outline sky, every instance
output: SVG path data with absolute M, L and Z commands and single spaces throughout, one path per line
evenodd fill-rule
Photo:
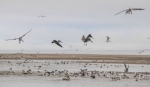
M 150 49 L 150 39 L 146 39 L 150 36 L 150 0 L 92 0 L 0 0 L 0 50 L 18 50 L 22 49 L 27 50 L 56 50 L 60 51 L 80 49 L 81 50 L 89 49 L 92 50 L 135 50 Z M 146 10 L 140 11 L 133 11 L 133 15 L 122 13 L 115 16 L 115 14 L 119 12 L 129 8 L 143 8 Z M 92 39 L 93 43 L 88 42 L 88 46 L 84 46 L 81 40 L 83 35 L 87 36 L 88 34 L 92 35 L 94 39 Z M 5 39 L 12 39 L 21 36 L 30 30 L 31 29 L 33 30 L 23 38 L 24 42 L 20 44 L 18 41 L 5 41 Z M 63 47 L 62 49 L 56 45 L 51 43 L 54 39 L 63 41 L 62 45 Z M 106 36 L 110 36 L 110 43 L 106 43 Z M 37 17 L 42 15 L 47 17 Z M 72 49 L 68 47 L 72 45 Z

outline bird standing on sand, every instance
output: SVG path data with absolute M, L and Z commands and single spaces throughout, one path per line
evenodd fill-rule
M 7 39 L 6 41 L 13 40 L 17 40 L 18 39 L 19 40 L 19 44 L 22 42 L 20 41 L 24 42 L 22 38 L 32 30 L 31 28 L 31 30 L 27 32 L 27 33 L 22 36 L 18 38 L 11 39 Z
M 130 8 L 125 10 L 124 10 L 114 15 L 117 15 L 125 11 L 126 14 L 132 14 L 132 11 L 137 10 L 145 10 L 141 8 L 131 8 L 133 9 Z
M 87 42 L 91 41 L 93 43 L 91 39 L 92 38 L 93 38 L 91 34 L 89 34 L 85 39 L 85 36 L 83 34 L 82 41 L 83 41 L 85 46 L 85 43 L 87 47 Z
M 110 37 L 106 36 L 107 40 L 106 39 L 106 43 L 110 42 Z
M 62 43 L 60 40 L 56 41 L 58 40 L 53 40 L 52 43 L 54 43 L 61 47 L 63 46 L 59 43 L 61 42 Z

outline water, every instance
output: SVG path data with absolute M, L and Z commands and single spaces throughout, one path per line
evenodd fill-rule
M 140 54 L 138 53 L 142 50 L 77 50 L 79 51 L 73 50 L 41 50 L 40 53 L 43 53 L 56 54 L 56 53 L 63 54 L 61 53 L 66 54 L 104 54 L 108 55 L 110 54 L 113 55 L 111 54 L 116 55 L 150 55 L 150 50 L 143 50 L 145 51 Z M 0 50 L 0 53 L 14 53 L 21 52 L 21 50 Z M 24 50 L 23 53 L 35 53 L 38 51 L 28 50 Z

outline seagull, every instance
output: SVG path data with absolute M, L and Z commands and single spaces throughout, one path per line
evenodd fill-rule
M 13 40 L 17 40 L 18 39 L 19 40 L 19 44 L 22 42 L 20 41 L 24 42 L 22 39 L 25 35 L 29 33 L 32 29 L 20 37 L 18 38 L 11 39 L 7 39 L 6 41 Z
M 131 13 L 132 15 L 132 11 L 137 10 L 145 10 L 141 8 L 130 8 L 125 10 L 124 10 L 114 15 L 117 15 L 125 11 L 126 14 L 130 14 Z
M 89 38 L 93 38 L 94 39 L 90 33 L 85 39 L 85 36 L 83 34 L 82 40 L 84 43 L 85 45 L 85 42 L 87 47 L 87 42 L 91 41 L 93 43 L 91 39 Z
M 63 46 L 59 43 L 59 42 L 63 43 L 59 40 L 57 41 L 58 40 L 53 40 L 52 43 L 54 43 L 61 47 Z
M 106 35 L 107 41 L 106 39 L 106 43 L 111 42 L 109 40 L 111 39 L 107 36 Z

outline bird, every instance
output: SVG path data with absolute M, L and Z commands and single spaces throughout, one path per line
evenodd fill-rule
M 143 53 L 145 51 L 140 51 L 139 54 Z
M 148 38 L 146 39 L 150 39 L 150 37 Z
M 69 46 L 69 48 L 73 47 L 71 46 L 73 45 Z
M 106 43 L 110 42 L 110 37 L 106 36 L 107 40 L 106 39 Z
M 114 15 L 117 15 L 125 11 L 126 14 L 132 14 L 132 11 L 137 10 L 145 10 L 141 8 L 130 8 L 125 10 L 124 10 Z
M 54 43 L 61 47 L 62 49 L 62 44 L 61 46 L 60 41 L 62 43 L 60 40 L 56 41 L 58 40 L 53 40 L 52 43 Z
M 37 17 L 47 17 L 42 15 L 40 16 Z
M 22 38 L 29 33 L 32 29 L 20 37 L 18 38 L 11 39 L 7 39 L 6 41 L 13 40 L 17 40 L 18 39 L 20 45 L 21 41 L 24 42 Z
M 91 41 L 93 43 L 91 39 L 92 37 L 94 39 L 90 33 L 85 39 L 85 36 L 83 35 L 81 40 L 84 42 L 84 46 L 86 44 L 87 47 L 87 42 Z

